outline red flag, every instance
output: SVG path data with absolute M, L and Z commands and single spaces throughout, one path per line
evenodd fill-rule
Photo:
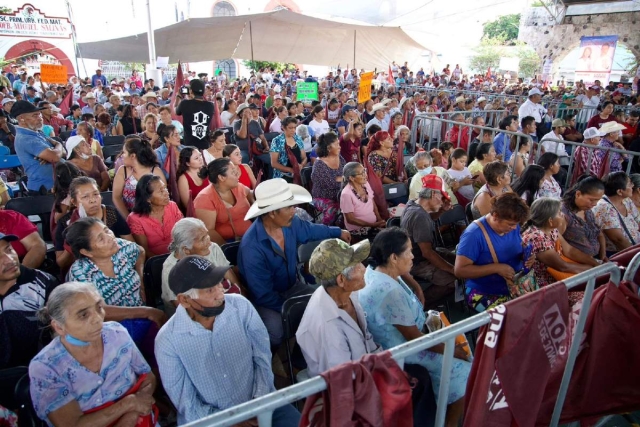
M 60 109 L 60 113 L 65 117 L 69 115 L 73 100 L 73 95 L 74 91 L 73 88 L 69 90 L 67 95 L 63 98 L 59 107 Z
M 389 64 L 388 80 L 389 84 L 394 85 L 395 85 L 395 81 L 393 77 L 391 66 Z
M 172 114 L 172 120 L 176 120 L 182 123 L 182 116 L 176 115 L 174 107 L 176 98 L 176 96 L 180 90 L 184 83 L 183 70 L 182 72 L 181 60 L 178 63 L 177 73 L 172 95 L 170 101 L 171 110 Z

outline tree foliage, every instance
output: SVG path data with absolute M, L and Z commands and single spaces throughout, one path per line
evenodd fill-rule
M 269 68 L 274 68 L 278 72 L 282 72 L 286 68 L 294 68 L 294 65 L 289 63 L 285 63 L 262 61 L 258 61 L 244 60 L 243 63 L 247 68 L 254 70 L 258 70 L 266 67 Z
M 13 12 L 12 8 L 11 8 L 4 6 L 0 6 L 0 13 L 8 14 Z
M 501 16 L 495 20 L 487 22 L 483 26 L 483 37 L 493 39 L 504 39 L 506 44 L 513 44 L 518 39 L 520 20 L 520 14 L 511 14 L 507 15 Z
M 500 59 L 504 57 L 515 57 L 519 58 L 519 76 L 525 78 L 532 77 L 540 71 L 540 67 L 541 61 L 536 52 L 524 42 L 515 42 L 513 46 L 504 46 L 504 38 L 483 38 L 480 44 L 476 47 L 474 55 L 470 57 L 470 67 L 477 72 L 485 73 L 489 67 L 493 70 L 499 70 Z

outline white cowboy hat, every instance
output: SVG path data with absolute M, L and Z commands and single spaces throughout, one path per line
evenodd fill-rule
M 391 103 L 391 99 L 390 98 L 386 98 L 384 99 L 379 103 L 375 105 L 382 104 L 380 105 L 386 106 L 390 101 Z
M 455 99 L 456 104 L 458 103 L 462 103 L 466 101 L 466 98 L 464 96 L 460 96 Z
M 93 92 L 88 92 L 82 99 L 82 101 L 86 103 L 88 99 L 96 99 L 96 97 Z
M 148 91 L 150 92 L 146 92 L 143 96 L 142 94 L 141 99 L 145 100 L 148 98 L 152 97 L 157 99 L 158 97 L 154 91 Z
M 378 103 L 373 105 L 372 110 L 371 112 L 374 113 L 378 111 L 386 108 L 386 106 L 382 103 Z
M 412 98 L 403 97 L 400 101 L 399 103 L 399 107 L 401 110 L 405 102 L 409 99 L 410 99 Z
M 282 208 L 311 202 L 312 196 L 305 188 L 295 184 L 290 184 L 282 178 L 275 178 L 263 182 L 258 185 L 255 190 L 255 201 L 250 208 L 245 217 L 245 221 L 272 211 Z
M 487 100 L 484 96 L 482 96 L 477 99 L 477 103 L 479 103 L 483 102 Z
M 601 125 L 600 129 L 599 130 L 601 135 L 606 135 L 613 132 L 617 132 L 625 129 L 625 127 L 617 122 L 611 121 L 612 122 L 607 122 Z

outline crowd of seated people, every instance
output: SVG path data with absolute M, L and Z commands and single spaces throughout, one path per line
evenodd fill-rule
M 481 110 L 462 95 L 459 101 L 386 85 L 365 104 L 356 103 L 355 91 L 328 87 L 326 99 L 308 104 L 294 102 L 284 84 L 279 95 L 259 80 L 245 88 L 216 94 L 214 86 L 192 79 L 189 100 L 177 94 L 158 109 L 153 84 L 127 98 L 116 91 L 71 84 L 72 98 L 86 113 L 71 107 L 65 126 L 76 133 L 61 143 L 59 125 L 40 133 L 44 118 L 52 124 L 58 107 L 17 99 L 5 114 L 16 121 L 14 147 L 28 176 L 26 196 L 36 197 L 54 193 L 50 225 L 56 264 L 54 275 L 45 272 L 47 246 L 38 228 L 18 212 L 0 208 L 0 346 L 0 367 L 28 366 L 35 412 L 51 425 L 134 424 L 137 420 L 175 413 L 180 424 L 193 421 L 275 391 L 274 373 L 283 340 L 282 306 L 290 297 L 312 295 L 296 335 L 311 377 L 339 364 L 424 336 L 425 310 L 453 296 L 457 284 L 464 284 L 466 304 L 477 313 L 512 299 L 512 281 L 524 267 L 533 269 L 539 287 L 605 263 L 615 253 L 640 242 L 640 176 L 625 174 L 627 155 L 614 152 L 639 138 L 637 127 L 605 102 L 582 134 L 586 145 L 573 148 L 581 174 L 567 178 L 565 135 L 572 116 L 556 119 L 538 147 L 535 139 L 511 134 L 537 135 L 540 124 L 531 116 L 511 115 L 518 103 L 504 102 L 505 113 L 496 130 L 486 125 L 484 117 L 464 113 Z M 435 147 L 412 147 L 413 115 L 456 110 L 454 130 Z M 456 348 L 447 403 L 447 425 L 458 425 L 472 360 Z M 458 205 L 468 208 L 475 220 L 456 238 L 456 252 L 442 251 L 438 219 Z M 418 365 L 436 395 L 440 387 L 443 346 L 436 346 L 407 359 L 408 365 Z M 199 133 L 188 123 L 197 112 L 192 101 L 208 108 L 218 101 L 228 129 Z M 143 269 L 147 259 L 164 255 L 159 290 L 163 310 L 149 307 Z M 273 425 L 298 425 L 300 413 L 291 404 L 273 412 Z M 105 137 L 125 136 L 120 153 L 105 160 L 102 148 Z M 379 200 L 385 185 L 406 186 L 405 200 Z M 65 363 L 74 362 L 78 381 L 51 381 Z M 307 266 L 299 265 L 299 246 L 317 242 Z M 109 369 L 95 361 L 123 352 L 128 354 Z M 222 248 L 239 244 L 235 267 Z M 0 207 L 10 201 L 0 185 Z M 48 325 L 53 334 L 44 338 L 38 329 Z M 397 215 L 397 227 L 386 226 L 391 214 Z M 162 408 L 160 394 L 168 396 L 169 408 Z M 112 203 L 104 202 L 104 192 L 111 190 Z M 471 121 L 484 129 L 466 128 Z

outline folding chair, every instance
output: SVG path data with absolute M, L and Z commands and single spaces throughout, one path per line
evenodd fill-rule
M 161 295 L 162 291 L 162 272 L 163 264 L 169 255 L 170 254 L 164 254 L 151 257 L 145 263 L 143 273 L 143 278 L 145 290 L 146 305 L 151 307 L 158 308 L 162 303 Z
M 63 142 L 66 142 L 70 136 L 72 132 L 73 131 L 63 131 L 65 132 L 60 132 L 59 137 Z
M 455 227 L 450 227 L 453 226 L 457 223 L 463 223 L 468 226 L 469 222 L 466 216 L 465 209 L 460 205 L 454 205 L 451 210 L 446 211 L 442 214 L 438 220 L 436 230 L 437 238 L 442 247 L 445 247 L 444 239 L 441 231 L 441 227 L 450 226 L 448 230 L 450 233 L 453 229 L 453 241 L 456 242 Z
M 106 163 L 109 163 L 113 161 L 115 156 L 116 156 L 121 152 L 123 148 L 123 144 L 117 144 L 113 145 L 105 145 L 102 149 L 104 158 Z
M 304 187 L 309 191 L 311 191 L 312 187 L 311 172 L 312 174 L 312 167 L 306 167 L 301 170 L 301 178 L 303 187 Z
M 55 197 L 52 193 L 47 195 L 27 197 L 22 197 L 11 199 L 6 203 L 6 209 L 16 211 L 28 218 L 31 216 L 39 216 L 42 227 L 42 236 L 45 241 L 52 241 L 49 223 L 51 212 L 53 208 Z
M 18 405 L 15 399 L 15 388 L 20 379 L 26 374 L 28 374 L 28 367 L 24 366 L 18 366 L 10 368 L 0 369 L 0 405 L 10 409 L 18 407 Z
M 297 251 L 298 257 L 298 263 L 303 264 L 309 262 L 313 251 L 323 240 L 318 240 L 309 242 L 308 242 L 299 246 Z
M 469 202 L 465 208 L 465 215 L 469 224 L 475 220 L 472 210 L 472 202 Z
M 396 183 L 392 184 L 384 184 L 383 187 L 386 201 L 393 201 L 395 206 L 401 203 L 406 203 L 408 199 L 408 189 L 406 184 L 402 183 Z
M 268 132 L 264 134 L 265 136 L 265 138 L 269 144 L 270 144 L 272 140 L 276 137 L 280 135 L 280 133 L 276 132 Z
M 100 193 L 102 198 L 102 204 L 104 204 L 106 206 L 115 206 L 113 205 L 112 196 L 112 191 L 106 191 Z
M 0 145 L 0 156 L 10 155 L 10 148 L 4 145 Z
M 18 156 L 16 155 L 0 155 L 0 170 L 5 169 L 9 169 L 22 166 Z
M 30 390 L 30 379 L 28 373 L 20 378 L 15 387 L 14 397 L 19 409 L 18 412 L 18 417 L 20 421 L 19 426 L 37 427 L 42 427 L 46 426 L 46 423 L 39 419 L 35 411 L 31 397 Z
M 291 338 L 295 338 L 295 335 L 303 316 L 311 295 L 303 295 L 290 298 L 284 302 L 281 313 L 282 317 L 283 328 L 288 362 L 289 373 L 292 384 L 297 383 L 293 371 L 294 366 L 298 369 L 306 369 L 307 366 L 299 346 L 296 342 L 292 349 L 290 343 Z
M 114 136 L 109 136 L 103 137 L 103 149 L 108 146 L 115 145 L 123 145 L 125 141 L 125 136 L 121 135 L 118 135 Z

